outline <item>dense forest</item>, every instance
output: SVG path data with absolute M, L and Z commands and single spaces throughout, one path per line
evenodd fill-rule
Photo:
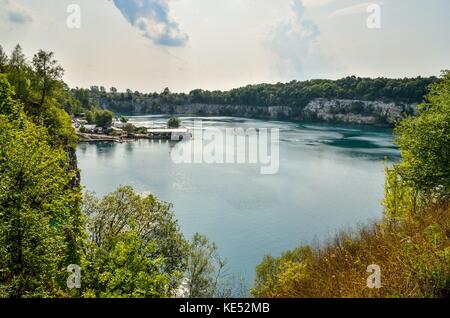
M 199 89 L 187 93 L 172 93 L 167 87 L 162 93 L 142 93 L 128 89 L 124 92 L 118 92 L 116 88 L 107 89 L 101 86 L 93 86 L 89 89 L 77 88 L 69 90 L 82 107 L 72 109 L 73 105 L 69 105 L 68 111 L 76 113 L 90 107 L 106 107 L 116 112 L 125 113 L 131 113 L 136 111 L 136 104 L 140 105 L 139 112 L 146 113 L 158 113 L 162 106 L 172 106 L 196 104 L 244 106 L 260 107 L 262 112 L 264 107 L 273 106 L 286 106 L 293 109 L 292 117 L 299 115 L 309 102 L 317 98 L 334 99 L 348 99 L 362 101 L 377 101 L 414 104 L 420 103 L 427 92 L 428 86 L 438 80 L 434 77 L 424 78 L 423 77 L 398 79 L 378 78 L 374 79 L 351 76 L 338 80 L 324 80 L 294 81 L 286 83 L 250 85 L 226 91 L 207 91 Z

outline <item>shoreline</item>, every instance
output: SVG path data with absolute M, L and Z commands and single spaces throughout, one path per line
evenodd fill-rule
M 121 137 L 110 136 L 97 134 L 93 134 L 81 133 L 77 132 L 77 136 L 79 137 L 78 143 L 87 142 L 98 142 L 102 141 L 109 142 L 115 142 L 120 143 L 132 141 L 137 140 L 135 139 L 131 139 L 127 138 L 125 139 Z

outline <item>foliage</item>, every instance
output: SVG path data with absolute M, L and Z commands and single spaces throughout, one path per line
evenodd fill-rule
M 177 117 L 174 117 L 170 118 L 167 124 L 168 128 L 179 128 L 181 124 L 181 120 Z
M 50 52 L 39 51 L 34 57 L 32 66 L 28 64 L 19 44 L 9 59 L 0 46 L 0 150 L 0 297 L 168 297 L 173 295 L 184 275 L 190 254 L 190 244 L 184 240 L 169 204 L 160 201 L 152 195 L 143 196 L 135 193 L 131 187 L 123 187 L 101 199 L 87 193 L 80 210 L 81 192 L 75 150 L 76 137 L 68 111 L 72 114 L 85 112 L 89 121 L 104 127 L 111 126 L 113 115 L 110 111 L 99 109 L 82 90 L 74 94 L 61 79 L 63 71 Z M 68 264 L 79 264 L 82 268 L 82 291 L 68 290 L 66 286 Z M 105 96 L 106 90 L 102 87 L 91 87 L 92 92 Z M 136 132 L 147 130 L 139 127 Z M 126 124 L 131 131 L 132 124 Z
M 18 119 L 18 118 L 22 112 L 22 107 L 18 103 L 13 100 L 14 91 L 7 79 L 6 75 L 0 73 L 0 115 L 6 116 L 10 119 Z
M 85 115 L 86 117 L 86 121 L 87 119 L 88 124 L 95 124 L 95 118 L 96 114 L 95 111 L 87 111 Z
M 23 53 L 21 46 L 17 45 L 14 49 L 9 59 L 9 63 L 7 68 L 8 80 L 12 84 L 14 88 L 18 98 L 24 102 L 28 101 L 31 83 L 31 67 L 27 64 L 25 55 Z
M 63 280 L 61 269 L 67 263 L 76 259 L 76 250 L 73 250 L 73 244 L 77 239 L 79 215 L 73 213 L 78 199 L 78 190 L 68 186 L 74 174 L 70 169 L 66 154 L 61 147 L 52 147 L 46 128 L 35 125 L 22 116 L 16 119 L 4 114 L 5 110 L 18 109 L 18 105 L 3 108 L 0 118 L 0 249 L 0 297 L 46 297 L 58 295 Z M 0 96 L 3 105 L 11 103 L 11 91 L 3 77 L 0 81 Z
M 114 192 L 106 196 L 102 199 L 98 199 L 91 194 L 86 194 L 83 205 L 83 211 L 87 216 L 87 226 L 86 230 L 91 236 L 85 249 L 83 266 L 85 270 L 84 279 L 84 295 L 93 295 L 100 297 L 166 297 L 177 287 L 185 267 L 187 244 L 184 240 L 172 213 L 170 205 L 160 201 L 151 195 L 143 196 L 138 194 L 130 187 L 120 187 Z
M 98 126 L 106 128 L 111 127 L 114 116 L 114 115 L 111 111 L 107 110 L 100 110 L 96 112 L 95 117 L 95 124 Z
M 17 45 L 14 49 L 9 60 L 6 55 L 3 59 L 8 62 L 5 71 L 8 80 L 14 88 L 16 94 L 13 98 L 20 103 L 29 119 L 40 126 L 46 126 L 53 145 L 63 146 L 67 151 L 74 148 L 77 137 L 72 127 L 70 118 L 64 110 L 65 107 L 72 109 L 79 109 L 78 101 L 77 103 L 68 92 L 67 86 L 61 81 L 61 77 L 64 71 L 54 58 L 54 53 L 40 50 L 33 58 L 32 65 L 29 65 L 20 45 Z
M 128 133 L 132 133 L 135 132 L 136 128 L 133 124 L 129 123 L 126 123 L 123 128 L 124 131 Z
M 86 120 L 87 120 L 89 124 L 94 124 L 100 127 L 107 128 L 111 127 L 113 121 L 114 115 L 111 111 L 107 110 L 102 110 L 95 109 L 88 111 L 86 114 Z
M 144 243 L 135 229 L 132 227 L 128 231 L 119 233 L 116 238 L 116 243 L 101 260 L 101 269 L 97 272 L 92 273 L 96 278 L 100 287 L 95 290 L 87 290 L 86 295 L 97 293 L 99 297 L 106 298 L 132 298 L 155 297 L 167 297 L 171 280 L 170 273 L 161 270 L 165 265 L 165 260 L 164 256 L 158 254 L 154 243 L 150 242 Z M 86 268 L 90 269 L 92 265 L 85 263 Z M 94 263 L 98 266 L 98 260 Z
M 36 54 L 35 54 L 32 61 L 34 72 L 32 82 L 35 90 L 40 92 L 39 106 L 42 107 L 44 103 L 46 97 L 50 95 L 54 90 L 55 86 L 58 84 L 61 79 L 64 72 L 63 68 L 62 68 L 54 58 L 54 53 L 41 50 Z
M 197 233 L 194 236 L 190 244 L 189 252 L 190 250 L 185 277 L 187 281 L 188 297 L 193 298 L 231 297 L 232 290 L 229 288 L 226 273 L 224 272 L 226 263 L 218 254 L 218 248 L 216 244 L 212 243 L 204 236 Z
M 293 81 L 286 83 L 249 85 L 227 91 L 209 91 L 198 89 L 194 90 L 189 93 L 175 93 L 166 88 L 162 93 L 142 93 L 129 90 L 125 93 L 118 93 L 117 90 L 103 93 L 97 88 L 85 89 L 76 88 L 71 91 L 83 104 L 86 108 L 92 105 L 101 105 L 114 111 L 123 113 L 130 112 L 159 113 L 162 106 L 171 106 L 195 104 L 205 104 L 261 107 L 261 114 L 265 113 L 267 106 L 290 106 L 293 110 L 293 116 L 299 116 L 310 101 L 316 98 L 339 99 L 350 99 L 366 101 L 389 101 L 399 103 L 419 103 L 427 93 L 428 86 L 438 80 L 434 77 L 426 78 L 421 77 L 398 79 L 378 78 L 372 79 L 352 76 L 336 80 L 323 80 Z M 368 111 L 359 104 L 355 104 L 353 109 L 348 111 L 360 112 L 366 116 Z M 226 115 L 234 115 L 230 113 Z
M 8 57 L 6 53 L 4 51 L 2 46 L 0 44 L 0 73 L 6 73 L 8 66 Z
M 419 116 L 408 118 L 400 123 L 395 131 L 397 137 L 396 142 L 400 147 L 403 159 L 401 163 L 396 165 L 396 169 L 403 180 L 416 187 L 420 190 L 433 190 L 439 192 L 443 195 L 450 196 L 450 92 L 450 70 L 443 73 L 442 80 L 432 86 L 429 94 L 425 102 L 418 107 L 420 111 Z
M 285 275 L 284 271 L 295 264 L 299 264 L 299 266 L 304 266 L 303 263 L 307 261 L 311 256 L 311 247 L 300 247 L 292 251 L 284 252 L 281 257 L 277 258 L 267 255 L 264 257 L 262 263 L 256 267 L 256 277 L 254 293 L 256 296 L 268 294 L 277 288 L 281 275 Z

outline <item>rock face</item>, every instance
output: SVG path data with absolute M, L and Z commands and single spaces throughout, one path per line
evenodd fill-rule
M 378 101 L 368 101 L 341 99 L 329 99 L 319 98 L 311 101 L 303 109 L 280 105 L 267 107 L 263 106 L 233 105 L 201 104 L 165 105 L 148 105 L 144 99 L 139 102 L 126 102 L 134 112 L 139 113 L 162 114 L 181 114 L 203 116 L 229 116 L 244 117 L 264 119 L 283 119 L 317 121 L 334 122 L 373 125 L 391 125 L 399 119 L 403 118 L 405 114 L 415 114 L 417 104 L 408 104 Z M 102 108 L 117 109 L 117 102 L 108 102 L 103 100 L 99 103 Z
M 292 108 L 285 106 L 272 106 L 268 107 L 240 105 L 225 105 L 203 104 L 186 104 L 188 105 L 166 106 L 161 107 L 161 112 L 165 113 L 169 112 L 173 113 L 197 115 L 214 116 L 232 116 L 243 117 L 260 118 L 273 119 L 285 117 L 289 117 L 292 112 Z
M 337 99 L 331 100 L 323 99 L 315 99 L 308 104 L 304 109 L 302 113 L 304 118 L 330 122 L 340 122 L 372 125 L 377 124 L 386 124 L 391 125 L 403 118 L 407 114 L 412 115 L 416 113 L 417 104 L 408 104 L 388 103 L 380 101 L 368 101 Z

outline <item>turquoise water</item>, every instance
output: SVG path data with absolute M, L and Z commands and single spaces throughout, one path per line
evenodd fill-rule
M 254 269 L 265 254 L 279 255 L 283 251 L 307 243 L 314 243 L 327 238 L 340 229 L 379 218 L 382 212 L 380 201 L 383 195 L 384 166 L 400 157 L 392 142 L 391 130 L 348 126 L 264 121 L 239 118 L 216 117 L 203 119 L 203 129 L 220 128 L 278 128 L 280 132 L 280 163 L 278 173 L 273 175 L 260 175 L 260 166 L 253 164 L 174 164 L 170 154 L 180 144 L 145 140 L 122 144 L 104 143 L 79 144 L 77 151 L 83 186 L 87 189 L 101 195 L 113 191 L 118 185 L 133 185 L 139 192 L 153 193 L 163 200 L 172 203 L 181 228 L 188 239 L 197 231 L 206 235 L 218 244 L 221 255 L 227 259 L 229 272 L 250 282 L 254 276 Z M 131 117 L 131 121 L 140 126 L 164 124 L 168 118 L 163 116 Z M 181 117 L 185 126 L 192 127 L 194 117 Z

